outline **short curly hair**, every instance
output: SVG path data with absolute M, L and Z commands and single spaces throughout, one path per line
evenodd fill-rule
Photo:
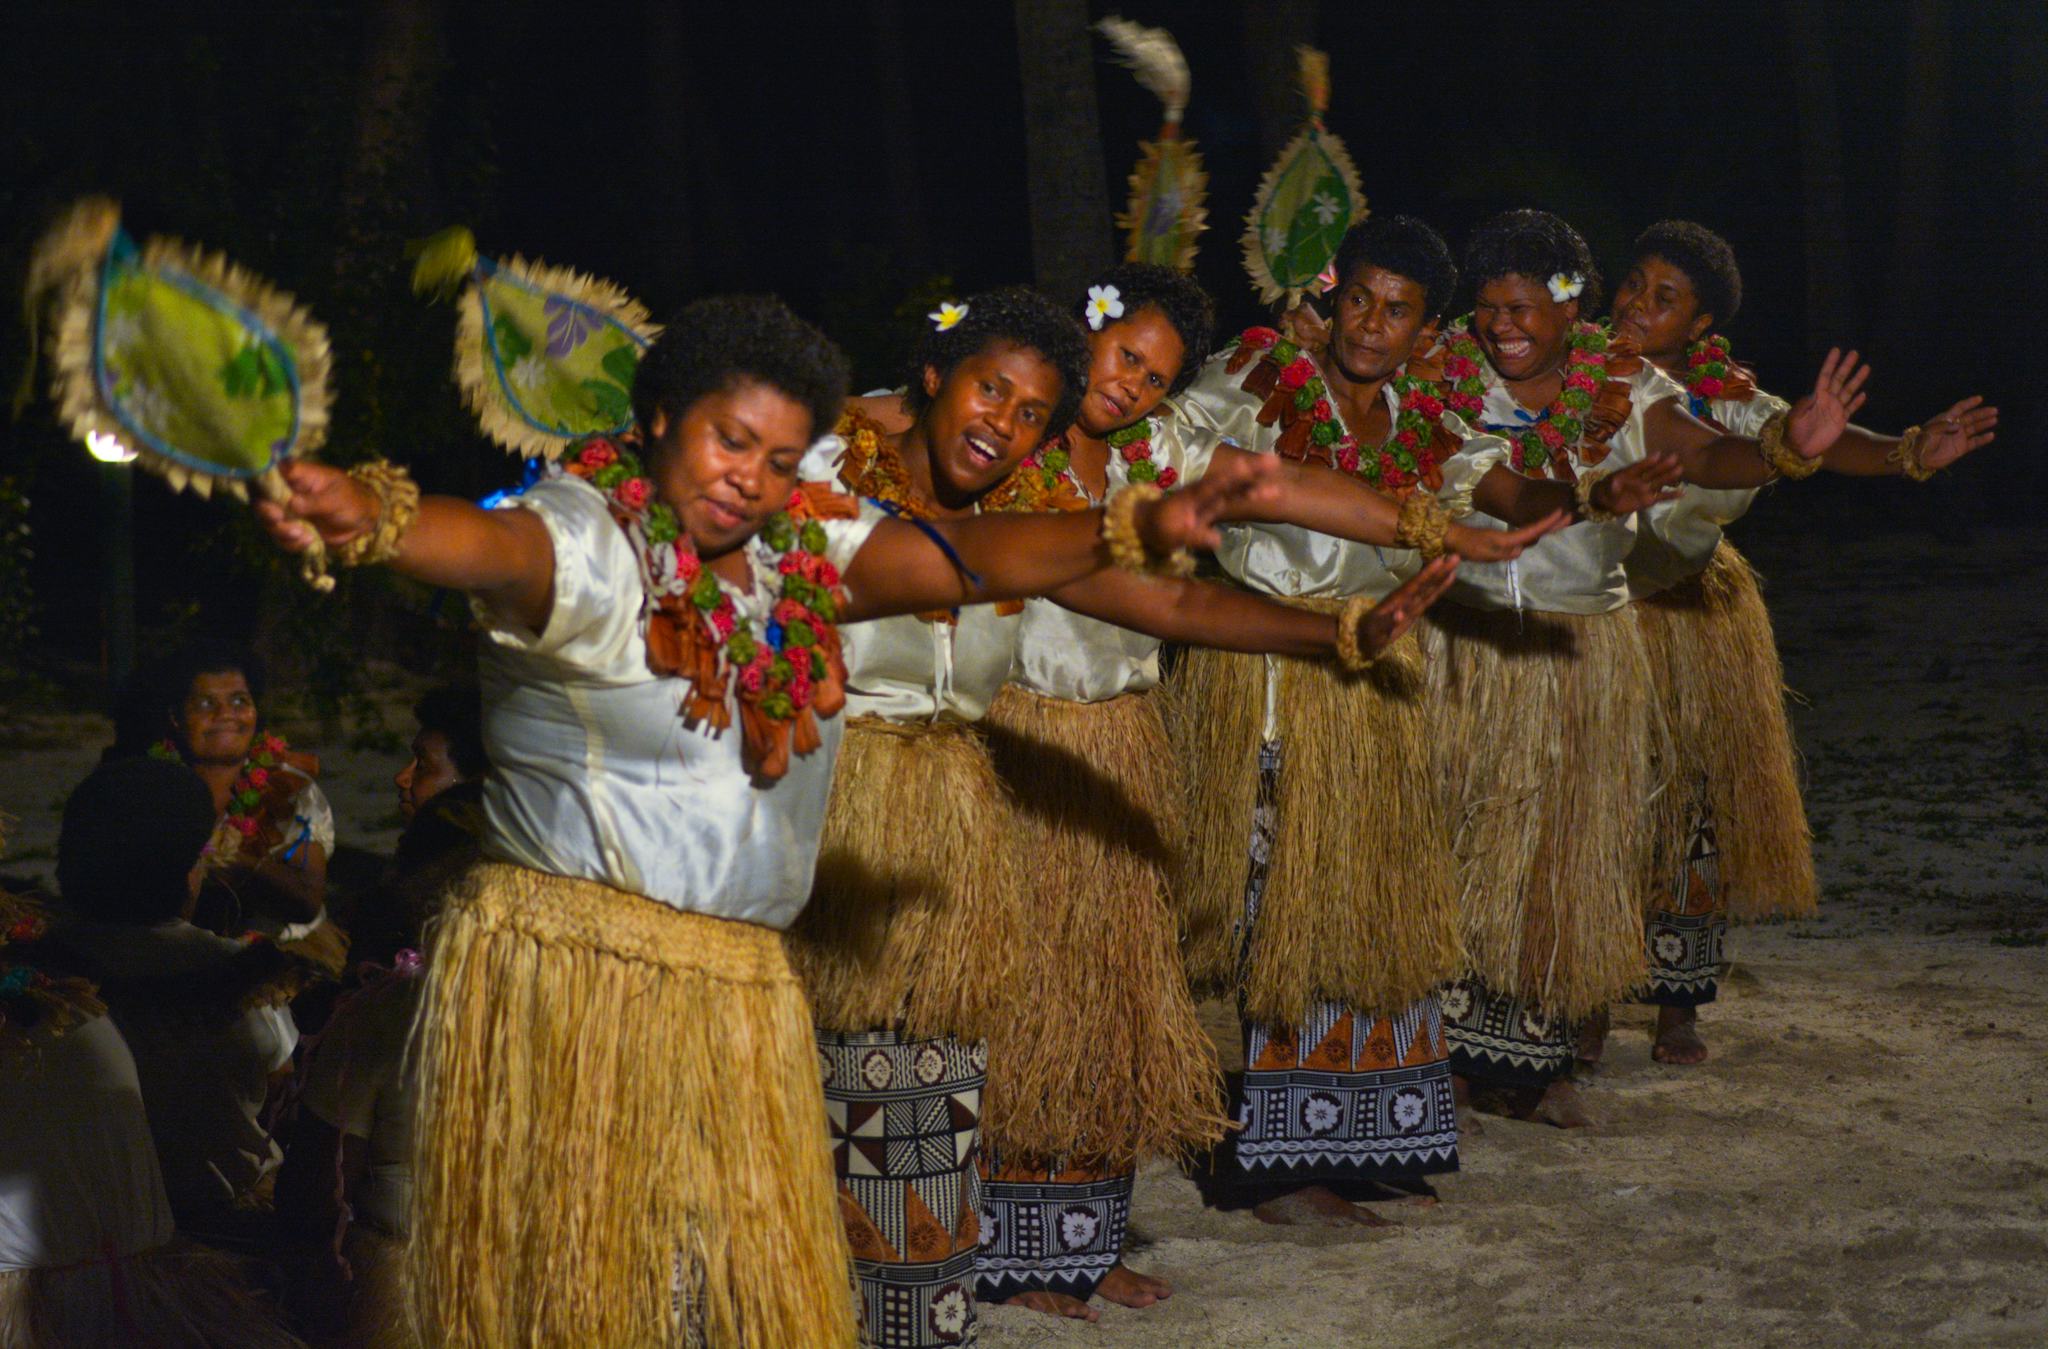
M 463 779 L 481 778 L 489 770 L 490 762 L 483 738 L 481 696 L 478 686 L 451 684 L 430 688 L 414 705 L 414 716 L 421 732 L 439 732 L 447 739 L 450 757 Z
M 1089 348 L 1078 321 L 1042 293 L 1025 286 L 1010 286 L 977 293 L 966 300 L 967 315 L 943 331 L 927 321 L 913 346 L 906 372 L 905 406 L 913 416 L 921 415 L 931 402 L 923 384 L 926 367 L 936 369 L 942 381 L 962 361 L 1000 342 L 1037 352 L 1053 366 L 1061 378 L 1061 390 L 1043 434 L 1047 440 L 1066 430 L 1074 421 L 1086 391 L 1090 360 Z
M 1577 230 L 1556 215 L 1541 210 L 1523 209 L 1501 213 L 1476 228 L 1468 239 L 1463 263 L 1468 301 L 1475 298 L 1481 287 L 1504 276 L 1521 276 L 1542 284 L 1555 274 L 1577 274 L 1584 278 L 1584 289 L 1578 298 L 1583 316 L 1597 314 L 1604 292 L 1602 279 L 1586 241 Z
M 744 381 L 760 382 L 781 392 L 811 412 L 814 437 L 832 429 L 848 393 L 850 375 L 846 357 L 831 339 L 771 295 L 710 296 L 691 302 L 673 316 L 658 339 L 643 353 L 632 391 L 633 411 L 643 429 L 650 427 L 657 409 L 679 419 L 698 400 Z
M 1169 395 L 1181 392 L 1194 380 L 1214 344 L 1215 308 L 1209 293 L 1189 276 L 1165 265 L 1124 261 L 1106 270 L 1089 285 L 1115 288 L 1124 307 L 1123 319 L 1135 317 L 1143 308 L 1159 309 L 1184 345 L 1183 363 L 1169 387 Z M 1074 306 L 1084 319 L 1088 300 L 1085 290 Z
M 1719 325 L 1731 322 L 1739 310 L 1742 297 L 1742 279 L 1733 248 L 1724 237 L 1698 222 L 1674 219 L 1657 222 L 1642 232 L 1634 242 L 1631 258 L 1632 264 L 1650 256 L 1657 256 L 1686 274 L 1698 297 L 1701 311 L 1710 315 Z
M 1423 288 L 1425 319 L 1439 319 L 1455 297 L 1459 273 L 1449 245 L 1435 229 L 1414 216 L 1374 216 L 1348 230 L 1334 259 L 1334 274 L 1341 289 L 1363 267 L 1375 267 L 1415 282 Z

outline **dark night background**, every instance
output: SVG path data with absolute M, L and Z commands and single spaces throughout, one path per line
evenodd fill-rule
M 0 19 L 0 272 L 13 313 L 27 249 L 53 210 L 85 191 L 119 196 L 132 233 L 173 233 L 225 250 L 299 294 L 332 329 L 338 360 L 333 459 L 391 453 L 433 487 L 476 494 L 511 478 L 510 463 L 471 432 L 447 378 L 453 315 L 406 292 L 402 243 L 452 221 L 472 225 L 485 252 L 525 252 L 615 278 L 660 312 L 710 290 L 775 290 L 840 338 L 866 384 L 891 379 L 906 322 L 931 297 L 1034 276 L 1033 184 L 1100 181 L 1112 206 L 1159 107 L 1080 25 L 1109 11 L 1172 29 L 1194 70 L 1187 126 L 1211 170 L 1211 222 L 1197 270 L 1232 325 L 1258 317 L 1236 242 L 1258 176 L 1302 115 L 1287 80 L 1299 40 L 1330 52 L 1334 91 L 1327 124 L 1349 144 L 1373 209 L 1422 214 L 1459 246 L 1470 225 L 1507 206 L 1543 205 L 1576 222 L 1613 276 L 1635 231 L 1666 215 L 1696 217 L 1727 234 L 1743 260 L 1747 299 L 1729 334 L 1769 387 L 1795 397 L 1831 340 L 1859 346 L 1877 367 L 1864 422 L 1892 430 L 1978 391 L 2004 408 L 2000 444 L 1927 490 L 1823 479 L 1764 496 L 1744 531 L 1897 532 L 1902 550 L 1965 547 L 1974 521 L 2030 521 L 2044 502 L 2038 419 L 2027 399 L 2039 338 L 2025 318 L 2041 291 L 2048 156 L 2048 8 L 2028 0 L 1799 0 L 1780 4 L 1522 5 L 1162 4 L 1147 0 L 715 5 L 646 0 L 575 6 L 526 0 L 377 0 L 325 7 L 14 5 Z M 460 646 L 451 606 L 384 579 L 349 578 L 340 611 L 295 589 L 232 508 L 175 498 L 152 480 L 135 491 L 143 647 L 194 631 L 265 632 L 316 689 L 342 696 L 363 653 L 432 665 Z M 0 657 L 93 695 L 101 645 L 96 471 L 39 406 L 0 432 L 0 471 L 27 493 L 34 558 L 0 557 L 0 581 L 40 634 Z M 1112 226 L 1083 193 L 1057 203 L 1090 211 L 1060 242 L 1067 260 L 1111 257 Z M 1087 103 L 1063 91 L 1093 89 L 1099 136 L 1063 134 Z M 18 327 L 0 345 L 11 382 L 27 351 Z M 1032 127 L 1047 158 L 1026 166 Z M 1044 95 L 1069 115 L 1048 123 Z

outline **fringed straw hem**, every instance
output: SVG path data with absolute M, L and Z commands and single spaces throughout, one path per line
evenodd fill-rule
M 1439 607 L 1423 621 L 1438 729 L 1433 739 L 1446 816 L 1454 826 L 1470 968 L 1491 987 L 1570 1019 L 1582 1018 L 1640 985 L 1645 975 L 1641 890 L 1650 860 L 1653 798 L 1662 787 L 1653 765 L 1668 762 L 1668 742 L 1637 626 L 1626 613 L 1586 616 Z
M 1281 762 L 1271 863 L 1256 922 L 1241 961 L 1239 939 L 1265 699 L 1266 657 L 1192 651 L 1175 679 L 1172 716 L 1183 778 L 1190 785 L 1186 952 L 1190 975 L 1204 991 L 1239 992 L 1253 1021 L 1291 1025 L 1324 1001 L 1341 1002 L 1373 1016 L 1394 1016 L 1456 972 L 1463 963 L 1448 830 L 1436 805 L 1419 648 L 1408 638 L 1363 676 L 1347 676 L 1327 663 L 1277 658 L 1277 708 Z
M 1812 916 L 1818 905 L 1809 826 L 1802 802 L 1800 764 L 1784 708 L 1781 663 L 1756 575 L 1736 549 L 1724 540 L 1701 575 L 1633 605 L 1673 736 L 1673 790 L 1660 797 L 1659 841 L 1684 840 L 1692 808 L 1704 796 L 1719 846 L 1718 864 L 1727 912 L 1737 920 Z M 1665 851 L 1655 861 L 1645 900 L 1656 904 L 1681 858 Z
M 692 1272 L 691 1328 L 712 1345 L 853 1344 L 855 1333 L 847 1248 L 837 1209 L 810 1012 L 774 930 L 675 910 L 598 884 L 495 863 L 478 865 L 454 888 L 436 925 L 416 1046 L 419 1081 L 410 1281 L 415 1319 L 432 1345 L 663 1344 L 679 1339 L 674 1301 L 678 1265 Z
M 1040 696 L 1011 686 L 998 697 L 986 722 L 995 764 L 1015 798 L 1013 826 L 1024 862 L 1025 925 L 1002 939 L 1017 951 L 991 1033 L 983 1129 L 1002 1154 L 1061 1157 L 1072 1164 L 1122 1170 L 1144 1155 L 1184 1155 L 1218 1141 L 1226 1131 L 1217 1053 L 1199 1022 L 1180 964 L 1170 898 L 1180 814 L 1172 754 L 1154 697 L 1138 693 L 1088 705 Z

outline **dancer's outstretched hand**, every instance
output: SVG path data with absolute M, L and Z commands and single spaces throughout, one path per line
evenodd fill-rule
M 308 460 L 289 460 L 279 468 L 292 494 L 286 503 L 260 499 L 254 504 L 253 511 L 275 543 L 286 552 L 297 554 L 309 551 L 317 540 L 330 546 L 346 543 L 376 528 L 382 508 L 375 494 L 337 468 Z
M 1256 507 L 1273 505 L 1279 498 L 1278 476 L 1281 466 L 1274 456 L 1233 455 L 1219 458 L 1199 480 L 1140 507 L 1132 520 L 1147 548 L 1157 556 L 1166 556 L 1181 548 L 1210 550 L 1220 543 L 1215 527 L 1220 522 L 1243 518 Z
M 1503 562 L 1513 560 L 1538 539 L 1570 525 L 1573 519 L 1568 511 L 1557 511 L 1531 524 L 1506 530 L 1470 526 L 1452 522 L 1446 531 L 1445 545 L 1448 552 L 1460 558 L 1476 562 Z
M 1982 396 L 1973 396 L 1960 401 L 1935 418 L 1925 422 L 1919 460 L 1928 469 L 1946 468 L 1967 454 L 1993 442 L 1998 418 L 1998 408 L 1984 406 Z
M 1450 556 L 1442 556 L 1428 563 L 1419 573 L 1386 596 L 1359 624 L 1358 640 L 1361 654 L 1376 655 L 1408 631 L 1417 619 L 1447 591 L 1454 579 L 1459 560 Z
M 1678 485 L 1684 469 L 1678 456 L 1666 453 L 1650 455 L 1608 475 L 1595 484 L 1591 492 L 1593 505 L 1619 516 L 1628 516 L 1659 502 L 1673 499 L 1679 495 Z
M 1804 458 L 1818 458 L 1834 444 L 1867 397 L 1862 388 L 1869 375 L 1869 366 L 1859 364 L 1859 354 L 1852 349 L 1845 357 L 1837 347 L 1831 349 L 1817 377 L 1813 390 L 1792 407 L 1787 428 L 1787 443 Z

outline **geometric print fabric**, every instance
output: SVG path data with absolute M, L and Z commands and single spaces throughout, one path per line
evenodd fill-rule
M 976 1166 L 982 1089 L 986 1074 L 986 1046 L 945 1037 L 909 1041 L 891 1030 L 843 1033 L 818 1030 L 834 1166 L 863 1300 L 864 1342 L 892 1349 L 971 1344 L 975 1341 L 974 1264 L 979 1238 L 980 1181 Z

